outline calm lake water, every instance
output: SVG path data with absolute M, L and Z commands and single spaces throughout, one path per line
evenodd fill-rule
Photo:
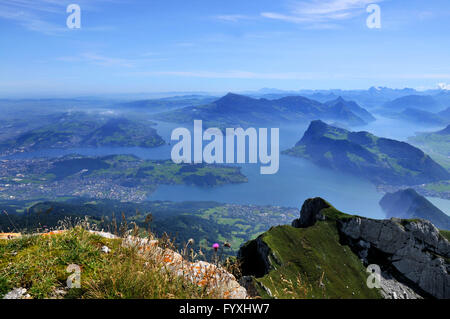
M 384 218 L 385 216 L 378 203 L 382 196 L 371 183 L 363 179 L 316 166 L 306 160 L 281 155 L 278 174 L 271 175 L 260 175 L 260 164 L 240 164 L 242 171 L 249 179 L 249 183 L 229 185 L 211 188 L 205 188 L 181 185 L 171 186 L 163 185 L 158 187 L 157 191 L 149 196 L 149 200 L 194 201 L 206 201 L 210 200 L 227 203 L 300 207 L 305 199 L 318 196 L 322 197 L 330 202 L 337 208 L 347 213 L 356 214 L 373 218 Z M 11 158 L 50 157 L 72 154 L 79 154 L 89 156 L 100 156 L 114 154 L 133 154 L 144 159 L 170 159 L 171 144 L 151 149 L 135 148 L 79 148 L 64 150 L 48 150 L 24 154 L 15 155 Z M 306 125 L 283 127 L 280 131 L 280 151 L 293 146 L 302 136 L 307 127 Z M 159 122 L 157 128 L 159 133 L 166 141 L 170 141 L 170 134 L 177 125 Z M 450 201 L 432 198 L 431 201 L 438 207 L 448 213 L 450 212 Z M 381 122 L 383 130 L 390 123 Z M 401 132 L 396 132 L 399 137 Z

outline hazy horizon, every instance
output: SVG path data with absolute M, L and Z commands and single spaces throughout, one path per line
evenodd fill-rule
M 232 0 L 225 3 L 197 0 L 188 2 L 176 0 L 169 3 L 156 1 L 92 0 L 62 1 L 40 0 L 11 0 L 0 3 L 0 34 L 5 50 L 1 50 L 0 97 L 69 96 L 118 93 L 128 94 L 164 92 L 232 92 L 252 91 L 267 87 L 281 88 L 285 90 L 338 88 L 345 89 L 368 88 L 372 86 L 411 87 L 422 90 L 450 86 L 450 68 L 446 62 L 450 43 L 449 34 L 442 31 L 449 22 L 450 12 L 444 0 L 425 3 L 421 1 L 355 0 L 297 1 L 285 0 L 277 2 L 266 0 L 249 3 Z M 80 5 L 80 28 L 70 29 L 66 24 L 68 17 L 67 6 L 72 3 Z M 380 7 L 380 28 L 369 28 L 367 21 L 371 14 L 368 10 L 371 4 Z

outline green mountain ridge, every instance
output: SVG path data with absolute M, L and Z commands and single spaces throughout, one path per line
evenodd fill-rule
M 351 110 L 355 110 L 367 118 L 370 114 L 355 103 L 336 101 L 325 104 L 300 96 L 288 96 L 273 100 L 262 98 L 258 99 L 236 94 L 230 93 L 212 103 L 205 105 L 188 107 L 156 115 L 156 118 L 161 120 L 179 123 L 191 123 L 195 120 L 203 120 L 207 126 L 215 126 L 223 128 L 226 125 L 231 125 L 248 126 L 258 124 L 270 124 L 284 122 L 291 122 L 309 120 L 317 118 L 321 118 L 325 120 L 334 120 L 344 122 L 349 125 L 363 125 L 367 123 Z
M 323 104 L 336 107 L 337 106 L 348 108 L 347 109 L 349 110 L 366 122 L 372 122 L 376 120 L 374 116 L 365 109 L 358 105 L 356 102 L 352 101 L 347 101 L 341 97 L 339 96 L 337 99 L 328 101 Z
M 78 112 L 53 115 L 49 116 L 53 119 L 52 124 L 48 124 L 26 132 L 16 137 L 0 142 L 0 152 L 14 153 L 18 151 L 33 151 L 51 148 L 99 147 L 103 146 L 118 147 L 142 147 L 149 148 L 163 145 L 165 142 L 157 133 L 156 129 L 152 127 L 153 122 L 143 122 L 122 117 L 97 117 L 90 114 Z
M 445 267 L 449 266 L 450 246 L 447 232 L 437 230 L 430 222 L 422 220 L 374 220 L 342 213 L 320 197 L 306 200 L 301 210 L 300 218 L 294 221 L 291 226 L 287 225 L 274 227 L 241 247 L 238 258 L 241 263 L 243 275 L 247 276 L 250 288 L 265 297 L 284 298 L 365 298 L 391 298 L 400 295 L 404 298 L 430 297 L 447 298 L 450 294 L 450 285 Z M 369 273 L 366 268 L 369 264 L 377 264 L 382 270 L 380 288 L 370 288 L 367 284 Z M 434 264 L 443 266 L 434 268 Z
M 282 152 L 288 155 L 305 158 L 321 166 L 327 167 L 360 176 L 368 179 L 377 185 L 416 185 L 450 179 L 450 173 L 434 161 L 421 150 L 406 143 L 390 139 L 378 137 L 367 132 L 353 132 L 328 125 L 321 121 L 313 121 L 301 140 L 292 148 Z

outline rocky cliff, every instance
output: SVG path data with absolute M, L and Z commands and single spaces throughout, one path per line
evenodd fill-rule
M 424 220 L 403 220 L 393 218 L 389 220 L 375 220 L 341 213 L 320 197 L 306 200 L 301 210 L 301 216 L 289 226 L 275 227 L 255 240 L 244 245 L 239 254 L 245 275 L 253 275 L 257 284 L 273 290 L 277 285 L 270 284 L 270 279 L 279 274 L 286 277 L 286 268 L 303 272 L 308 277 L 310 285 L 315 286 L 314 273 L 320 274 L 319 283 L 323 287 L 327 297 L 348 298 L 347 291 L 351 291 L 354 297 L 367 298 L 376 297 L 366 288 L 366 280 L 368 276 L 365 269 L 368 265 L 375 264 L 381 268 L 381 288 L 377 292 L 385 298 L 450 298 L 450 243 L 441 232 L 431 222 Z M 264 266 L 256 270 L 251 266 L 262 260 Z M 308 261 L 313 261 L 315 265 L 309 265 Z
M 373 220 L 357 217 L 347 220 L 343 220 L 339 224 L 343 237 L 358 254 L 365 264 L 377 263 L 401 282 L 403 282 L 421 295 L 439 298 L 450 298 L 450 243 L 441 235 L 439 230 L 430 222 L 425 220 L 408 221 L 393 218 L 389 220 Z

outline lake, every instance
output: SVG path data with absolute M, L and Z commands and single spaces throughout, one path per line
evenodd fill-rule
M 278 173 L 273 175 L 260 175 L 260 164 L 238 164 L 242 167 L 242 171 L 248 178 L 249 182 L 244 184 L 238 184 L 209 188 L 180 185 L 162 185 L 147 199 L 152 200 L 189 201 L 215 201 L 227 203 L 265 205 L 296 207 L 300 208 L 303 202 L 308 198 L 319 196 L 327 200 L 337 208 L 347 213 L 374 218 L 384 218 L 385 216 L 378 203 L 382 196 L 369 181 L 350 175 L 317 166 L 303 159 L 280 155 L 280 164 Z M 157 148 L 147 149 L 134 147 L 126 148 L 112 148 L 108 147 L 94 148 L 78 148 L 63 150 L 52 149 L 43 151 L 14 155 L 8 158 L 52 157 L 70 154 L 78 154 L 88 156 L 99 156 L 115 154 L 133 154 L 144 159 L 166 159 L 170 158 L 171 145 L 165 145 Z M 290 148 L 300 139 L 307 128 L 307 124 L 295 126 L 285 126 L 280 129 L 280 151 Z M 171 130 L 180 125 L 158 122 L 157 128 L 158 132 L 166 141 L 170 141 Z M 430 199 L 436 206 L 448 213 L 450 209 L 450 201 L 439 199 Z M 386 122 L 382 122 L 383 129 L 387 129 Z M 401 132 L 396 132 L 399 138 Z

